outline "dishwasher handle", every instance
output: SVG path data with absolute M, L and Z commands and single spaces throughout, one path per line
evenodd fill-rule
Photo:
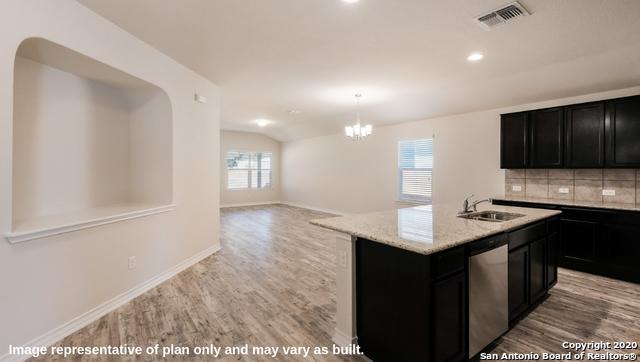
M 490 250 L 500 247 L 508 243 L 508 238 L 506 233 L 502 233 L 491 237 L 476 241 L 471 243 L 469 247 L 469 255 L 472 256 L 483 253 Z

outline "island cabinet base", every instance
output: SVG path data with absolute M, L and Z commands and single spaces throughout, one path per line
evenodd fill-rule
M 355 239 L 355 296 L 357 341 L 365 355 L 375 361 L 466 361 L 469 357 L 469 256 L 491 240 L 508 240 L 508 277 L 508 305 L 504 305 L 505 324 L 512 326 L 545 298 L 549 289 L 556 283 L 557 269 L 556 258 L 558 218 L 549 218 L 514 230 L 433 254 L 425 255 L 361 238 Z
M 466 359 L 467 343 L 467 295 L 466 260 L 464 246 L 431 255 L 425 255 L 382 244 L 365 239 L 358 238 L 356 242 L 356 316 L 358 343 L 365 355 L 375 361 L 460 361 Z
M 508 233 L 509 251 L 508 257 L 509 303 L 509 318 L 511 327 L 545 299 L 549 289 L 557 283 L 557 261 L 559 218 L 554 218 L 546 221 L 539 222 Z

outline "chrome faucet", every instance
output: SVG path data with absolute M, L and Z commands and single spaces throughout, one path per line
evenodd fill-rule
M 459 212 L 459 214 L 466 214 L 472 212 L 476 212 L 477 210 L 477 205 L 484 202 L 491 202 L 492 200 L 490 198 L 472 202 L 470 203 L 471 198 L 475 196 L 472 194 L 466 198 L 463 202 L 463 207 L 462 211 Z

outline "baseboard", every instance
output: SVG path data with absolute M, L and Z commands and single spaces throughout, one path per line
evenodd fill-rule
M 264 201 L 262 202 L 241 203 L 231 204 L 226 204 L 220 205 L 220 208 L 243 207 L 250 206 L 271 205 L 275 204 L 279 204 L 282 202 L 278 201 Z
M 357 337 L 351 337 L 343 332 L 335 328 L 332 340 L 335 344 L 342 347 L 346 347 L 355 344 L 357 344 Z
M 247 207 L 250 206 L 273 205 L 280 204 L 300 208 L 332 214 L 343 216 L 347 214 L 347 213 L 341 211 L 330 209 L 321 208 L 305 205 L 284 201 L 265 201 L 263 202 L 242 203 L 234 204 L 228 204 L 220 205 L 220 208 Z
M 341 211 L 330 209 L 321 208 L 305 205 L 290 202 L 286 201 L 281 201 L 280 204 L 306 209 L 332 214 L 340 216 L 342 216 L 349 214 L 342 211 Z
M 192 256 L 167 270 L 102 304 L 58 327 L 24 344 L 24 346 L 51 346 L 65 337 L 77 331 L 142 294 L 155 287 L 186 269 L 199 262 L 205 258 L 220 250 L 220 244 L 210 247 Z M 0 357 L 0 361 L 4 362 L 9 361 L 24 361 L 31 357 L 22 355 L 10 355 L 8 352 Z

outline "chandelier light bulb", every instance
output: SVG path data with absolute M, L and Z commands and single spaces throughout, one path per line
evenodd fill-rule
M 355 94 L 357 107 L 358 107 L 356 115 L 356 122 L 354 125 L 345 127 L 345 136 L 354 140 L 361 140 L 372 134 L 373 129 L 372 125 L 368 124 L 364 126 L 361 125 L 359 110 L 359 101 L 362 95 L 358 93 L 359 94 Z
M 347 137 L 354 137 L 354 130 L 352 126 L 346 126 L 345 129 L 345 133 Z
M 369 124 L 365 126 L 365 136 L 367 136 L 371 134 L 372 134 L 372 125 Z

